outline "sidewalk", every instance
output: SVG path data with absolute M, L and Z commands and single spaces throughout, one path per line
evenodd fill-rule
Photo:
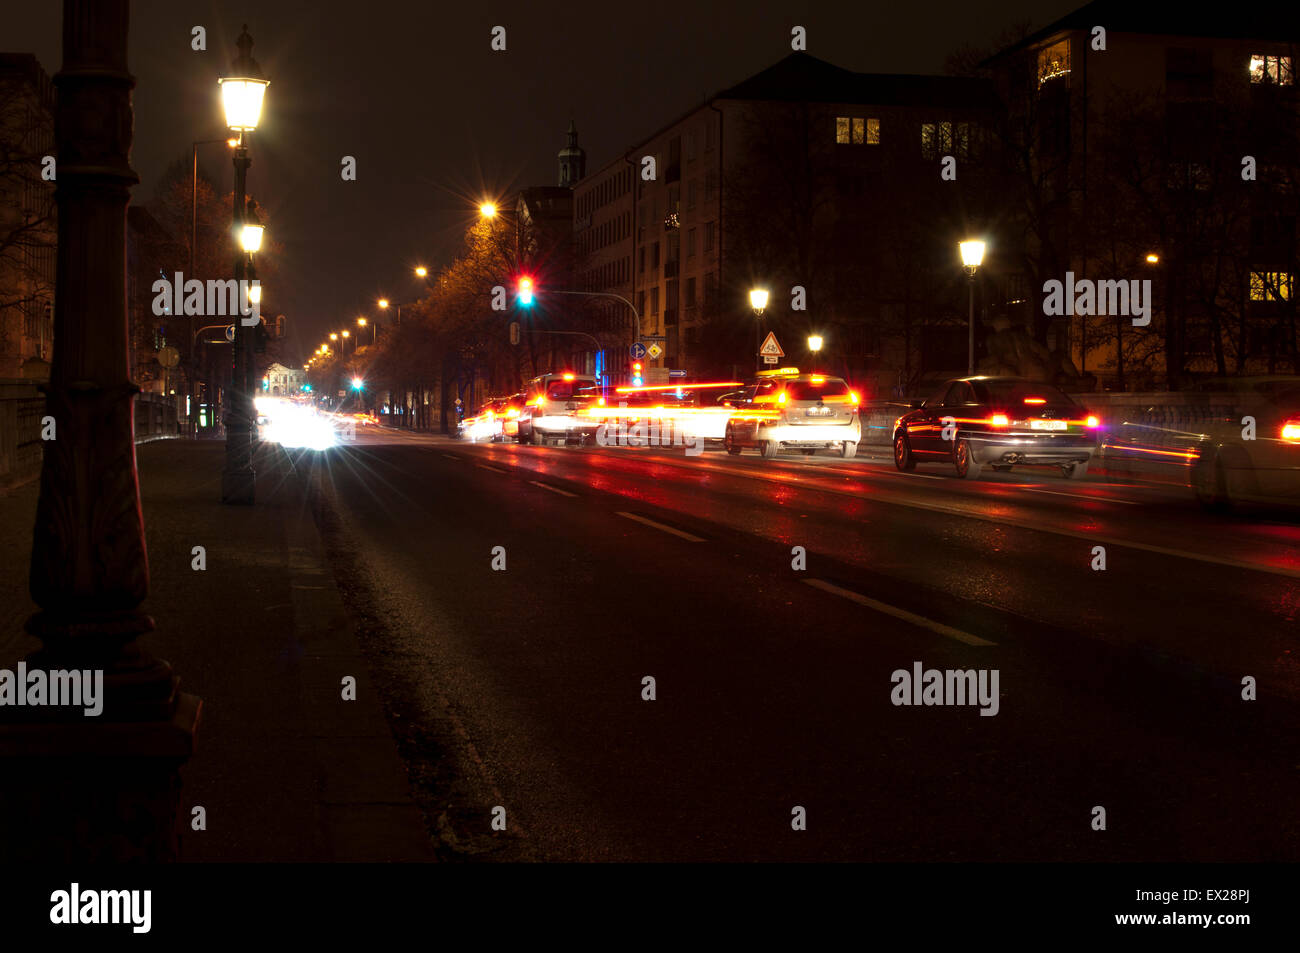
M 195 804 L 206 808 L 207 831 L 181 830 L 181 856 L 184 861 L 432 861 L 432 849 L 365 662 L 323 553 L 305 492 L 305 474 L 292 472 L 277 449 L 264 446 L 257 462 L 257 504 L 246 508 L 219 503 L 224 444 L 214 440 L 164 440 L 137 447 L 151 577 L 150 595 L 144 605 L 158 627 L 141 641 L 147 649 L 170 662 L 182 680 L 182 689 L 204 699 L 195 753 L 184 771 L 182 816 L 188 819 Z M 33 608 L 27 593 L 27 564 L 38 487 L 35 482 L 0 497 L 0 667 L 7 667 L 38 644 L 20 630 Z M 206 547 L 207 571 L 191 569 L 194 546 Z M 341 700 L 343 677 L 356 677 L 356 701 Z

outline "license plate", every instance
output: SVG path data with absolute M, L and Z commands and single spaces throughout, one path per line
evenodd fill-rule
M 806 412 L 806 416 L 827 416 L 831 414 L 831 408 L 823 406 L 809 408 Z
M 1063 431 L 1067 429 L 1067 422 L 1062 420 L 1031 420 L 1031 429 L 1036 430 L 1059 431 Z

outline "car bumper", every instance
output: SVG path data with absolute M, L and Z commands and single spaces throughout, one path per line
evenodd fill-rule
M 1087 462 L 1099 451 L 1096 437 L 1074 434 L 1051 434 L 999 435 L 993 436 L 972 434 L 967 436 L 974 460 L 981 464 L 1006 464 L 1053 465 Z
M 772 440 L 786 446 L 805 448 L 816 448 L 847 441 L 857 443 L 861 441 L 861 428 L 858 421 L 848 424 L 821 424 L 779 425 L 760 428 L 759 440 Z
M 531 429 L 543 435 L 578 434 L 594 434 L 600 424 L 593 420 L 561 415 L 550 415 L 552 416 L 534 417 L 531 421 Z

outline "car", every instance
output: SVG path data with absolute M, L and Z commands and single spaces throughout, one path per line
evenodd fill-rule
M 1238 503 L 1279 504 L 1290 507 L 1300 506 L 1300 377 L 1214 379 L 1198 384 L 1193 391 L 1208 394 L 1207 399 L 1220 411 L 1199 427 L 1195 442 L 1196 456 L 1190 469 L 1190 483 L 1198 501 L 1209 510 L 1226 510 Z M 1253 418 L 1253 428 L 1249 427 L 1246 417 Z
M 1008 471 L 1018 465 L 1056 466 L 1068 479 L 1082 479 L 1098 450 L 1100 421 L 1054 385 L 1013 377 L 972 376 L 945 381 L 930 399 L 913 403 L 913 409 L 896 419 L 893 429 L 894 462 L 899 471 L 912 471 L 918 463 L 944 462 L 953 465 L 959 478 L 977 479 L 986 465 L 998 471 Z
M 367 426 L 378 425 L 377 417 L 370 413 L 366 412 L 354 412 L 352 418 L 358 425 Z
M 474 415 L 463 419 L 458 428 L 458 436 L 471 442 L 493 442 L 502 438 L 503 414 L 509 398 L 504 397 L 488 398 Z
M 511 396 L 506 402 L 502 414 L 502 421 L 501 440 L 519 440 L 520 418 L 524 410 L 527 395 L 521 392 Z
M 573 438 L 583 442 L 594 434 L 600 421 L 579 412 L 599 398 L 601 392 L 594 377 L 566 371 L 541 375 L 530 381 L 525 388 L 525 403 L 519 418 L 517 438 L 520 442 L 529 442 L 540 446 L 549 440 L 569 441 Z
M 765 459 L 773 459 L 782 449 L 796 449 L 810 455 L 818 450 L 837 449 L 841 457 L 854 458 L 861 438 L 858 396 L 842 378 L 828 375 L 799 373 L 797 367 L 760 374 L 760 380 L 731 401 L 731 413 L 725 424 L 723 443 L 729 454 L 738 455 L 746 448 L 757 449 Z

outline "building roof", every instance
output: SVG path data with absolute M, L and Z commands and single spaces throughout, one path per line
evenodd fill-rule
M 857 103 L 874 105 L 983 106 L 992 103 L 993 89 L 986 81 L 977 78 L 911 74 L 861 73 L 842 68 L 803 52 L 795 52 L 751 77 L 717 94 L 714 100 L 844 103 Z
M 1018 51 L 1063 31 L 1088 30 L 1098 25 L 1104 25 L 1108 35 L 1119 33 L 1234 39 L 1249 39 L 1282 42 L 1300 39 L 1300 18 L 1296 18 L 1294 0 L 1262 0 L 1249 4 L 1236 5 L 1229 11 L 1207 4 L 1190 4 L 1183 0 L 1093 0 L 991 57 L 989 62 Z

